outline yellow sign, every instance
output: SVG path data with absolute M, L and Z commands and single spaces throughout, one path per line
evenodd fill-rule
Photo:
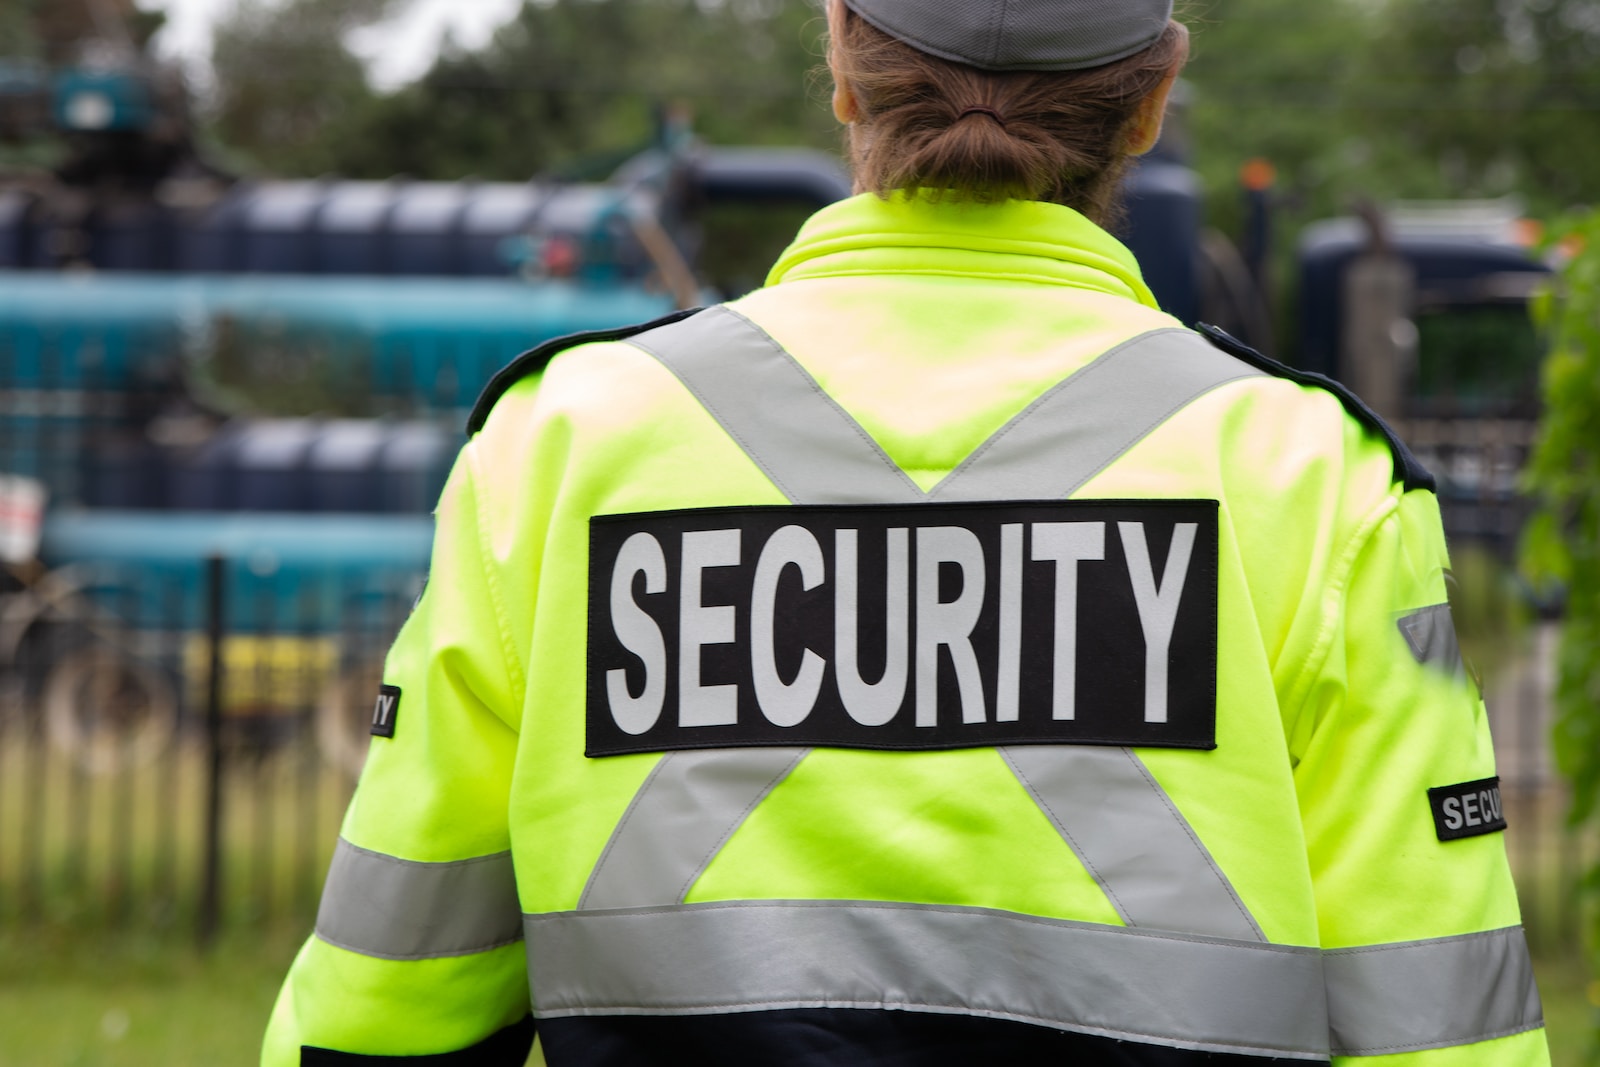
M 279 715 L 300 713 L 311 709 L 339 669 L 339 644 L 333 637 L 235 635 L 223 639 L 222 705 L 225 715 Z M 190 707 L 202 708 L 206 698 L 211 651 L 209 639 L 203 634 L 190 634 L 184 648 L 184 670 Z

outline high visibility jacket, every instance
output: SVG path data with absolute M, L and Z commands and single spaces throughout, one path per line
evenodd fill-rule
M 1546 1064 L 1549 1058 L 1505 852 L 1490 736 L 1478 690 L 1462 665 L 1445 597 L 1448 562 L 1430 477 L 1359 402 L 1217 339 L 1211 344 L 1159 311 L 1126 249 L 1072 210 L 1033 202 L 977 207 L 859 196 L 815 215 L 756 294 L 649 329 L 565 348 L 539 377 L 537 353 L 500 375 L 486 395 L 440 504 L 430 584 L 389 653 L 367 766 L 343 826 L 316 926 L 281 993 L 265 1043 L 266 1065 L 457 1053 L 436 1062 L 519 1063 L 535 1024 L 550 1064 L 1066 1062 L 1173 1065 L 1282 1059 L 1413 1067 Z

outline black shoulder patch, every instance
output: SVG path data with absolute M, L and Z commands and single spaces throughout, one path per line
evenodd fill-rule
M 551 339 L 519 355 L 495 374 L 481 392 L 468 419 L 466 429 L 469 437 L 481 430 L 493 406 L 505 392 L 524 377 L 544 368 L 554 356 L 563 350 L 587 343 L 622 340 L 655 328 L 680 321 L 705 309 L 694 308 L 677 311 L 644 323 L 608 329 L 575 333 Z
M 1389 445 L 1393 458 L 1394 479 L 1402 484 L 1406 491 L 1418 489 L 1437 493 L 1436 479 L 1416 458 L 1391 427 L 1347 386 L 1323 375 L 1294 368 L 1262 355 L 1218 327 L 1200 323 L 1195 327 L 1211 344 L 1268 374 L 1301 384 L 1321 388 L 1335 395 L 1347 411 L 1365 426 L 1379 434 Z

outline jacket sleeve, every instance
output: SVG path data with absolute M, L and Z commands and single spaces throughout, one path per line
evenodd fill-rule
M 510 851 L 507 809 L 524 679 L 504 636 L 502 604 L 485 571 L 470 444 L 450 476 L 438 510 L 430 577 L 423 595 L 388 653 L 367 762 L 338 839 L 313 934 L 294 961 L 269 1023 L 262 1055 L 263 1067 L 382 1062 L 389 1056 L 428 1056 L 419 1062 L 522 1066 L 533 1037 L 518 899 Z
M 1300 717 L 1291 745 L 1325 962 L 1334 1064 L 1373 1067 L 1530 1067 L 1549 1063 L 1541 1014 L 1506 854 L 1491 741 L 1482 696 L 1462 660 L 1446 597 L 1448 562 L 1436 500 L 1430 492 L 1395 487 L 1355 528 L 1326 591 L 1321 640 L 1298 685 Z

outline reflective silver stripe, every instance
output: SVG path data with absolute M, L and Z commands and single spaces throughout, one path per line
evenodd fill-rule
M 1217 349 L 1187 330 L 1163 329 L 1141 334 L 1108 351 L 1040 397 L 991 437 L 934 488 L 928 498 L 935 501 L 1058 499 L 1071 494 L 1189 403 L 1226 382 L 1262 375 L 1260 371 Z
M 542 1018 L 615 1014 L 686 1015 L 807 1007 L 899 1009 L 987 1016 L 1182 1048 L 1327 1060 L 1327 1018 L 1319 952 L 1313 949 L 1150 932 L 962 907 L 835 901 L 743 901 L 597 912 L 566 912 L 526 916 L 535 1016 Z
M 792 503 L 864 504 L 919 499 L 922 491 L 780 345 L 750 320 L 721 305 L 626 341 L 648 352 L 672 371 Z
M 522 922 L 510 851 L 451 862 L 415 862 L 360 848 L 341 837 L 337 843 L 318 912 L 315 931 L 320 939 L 353 952 L 386 959 L 411 960 L 472 954 L 512 943 L 522 938 Z
M 1397 624 L 1413 655 L 1420 664 L 1432 665 L 1450 675 L 1466 677 L 1462 656 L 1449 604 L 1445 603 L 1423 608 L 1399 618 Z
M 751 750 L 672 751 L 661 759 L 633 799 L 597 863 L 578 905 L 585 909 L 640 907 L 679 903 L 731 835 L 760 801 L 811 751 L 803 748 L 767 748 Z
M 1101 887 L 1127 925 L 1179 931 L 1264 942 L 1265 936 L 1207 850 L 1138 757 L 1129 749 L 1082 746 L 1009 746 L 1001 750 L 1010 767 Z
M 1542 1010 L 1521 926 L 1447 938 L 1325 951 L 1324 956 L 1332 1050 L 1335 1055 L 1381 1055 L 1468 1044 L 1534 1029 L 1543 1024 Z
M 1019 413 L 928 494 L 924 494 L 863 430 L 770 335 L 741 315 L 721 306 L 628 340 L 666 365 L 793 504 L 899 503 L 930 500 L 1037 499 L 1067 496 L 1186 404 L 1223 383 L 1261 373 L 1185 330 L 1163 329 L 1137 336 L 1102 355 Z M 1049 746 L 1021 755 L 1030 772 L 1017 774 L 1128 923 L 1264 941 L 1256 923 L 1190 827 L 1135 753 L 1097 763 L 1102 791 L 1092 796 L 1066 786 L 1079 759 L 1074 748 Z M 665 757 L 613 833 L 579 907 L 641 906 L 679 901 L 706 864 L 749 812 L 750 791 L 774 761 L 747 750 L 725 750 L 709 764 L 746 783 L 743 789 L 689 791 L 669 769 L 672 757 Z M 1108 790 L 1129 802 L 1129 818 L 1112 818 L 1117 834 L 1094 830 L 1108 816 L 1100 799 Z M 1150 862 L 1134 862 L 1133 841 L 1158 839 L 1175 847 L 1147 853 Z M 1193 900 L 1173 889 L 1199 885 Z

